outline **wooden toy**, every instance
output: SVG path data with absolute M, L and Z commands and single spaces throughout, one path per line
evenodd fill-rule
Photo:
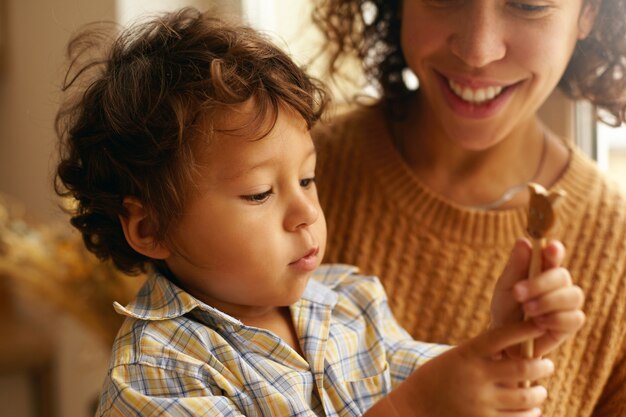
M 527 231 L 530 237 L 532 246 L 532 254 L 528 278 L 533 279 L 539 275 L 542 271 L 542 250 L 545 246 L 547 233 L 554 227 L 557 218 L 555 209 L 556 209 L 558 201 L 565 197 L 565 193 L 561 191 L 555 191 L 549 192 L 541 185 L 534 183 L 529 183 L 530 197 L 528 208 L 528 220 Z M 533 340 L 529 340 L 522 344 L 521 351 L 522 356 L 526 358 L 532 358 L 534 355 L 534 347 Z M 529 386 L 531 382 L 525 381 L 523 386 Z

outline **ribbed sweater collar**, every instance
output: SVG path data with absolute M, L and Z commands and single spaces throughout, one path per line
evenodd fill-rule
M 381 193 L 380 198 L 384 198 L 403 212 L 422 217 L 432 233 L 451 241 L 466 242 L 471 244 L 490 245 L 510 244 L 511 240 L 525 235 L 526 221 L 526 207 L 521 207 L 512 209 L 487 211 L 472 209 L 459 205 L 429 190 L 414 173 L 393 145 L 389 130 L 380 108 L 373 107 L 359 111 L 354 123 L 350 123 L 347 135 L 355 134 L 359 140 L 359 148 L 365 162 L 365 168 L 371 172 L 370 178 L 375 182 Z M 560 227 L 566 227 L 567 223 L 579 220 L 583 213 L 587 201 L 597 201 L 592 194 L 600 192 L 600 181 L 592 167 L 593 163 L 573 145 L 571 159 L 567 168 L 558 181 L 549 188 L 564 190 L 567 194 L 566 200 L 559 208 L 559 218 L 563 220 Z

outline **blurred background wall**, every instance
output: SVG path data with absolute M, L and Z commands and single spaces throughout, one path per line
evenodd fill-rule
M 115 0 L 84 1 L 70 0 L 3 0 L 0 15 L 0 127 L 0 190 L 15 197 L 24 203 L 35 216 L 42 218 L 52 218 L 60 214 L 55 205 L 49 173 L 52 151 L 54 147 L 53 120 L 58 101 L 57 87 L 60 83 L 64 58 L 64 49 L 70 34 L 83 23 L 95 20 L 114 20 L 116 16 Z
M 0 12 L 0 139 L 0 191 L 23 203 L 30 216 L 42 221 L 61 217 L 51 186 L 50 166 L 53 160 L 54 143 L 53 122 L 58 100 L 57 92 L 61 77 L 65 45 L 71 33 L 82 24 L 95 20 L 113 20 L 116 16 L 115 0 L 82 1 L 70 0 L 2 0 Z M 50 355 L 54 368 L 51 395 L 57 400 L 54 406 L 57 416 L 85 416 L 93 399 L 95 384 L 106 367 L 106 348 L 102 347 L 87 330 L 79 326 L 74 318 L 15 301 L 18 307 L 34 317 L 25 324 L 33 333 L 41 335 L 41 327 L 33 323 L 41 322 L 50 328 L 55 340 Z M 0 375 L 0 415 L 20 417 L 35 416 L 38 406 L 31 374 L 17 367 Z M 12 342 L 7 334 L 3 334 L 3 344 Z

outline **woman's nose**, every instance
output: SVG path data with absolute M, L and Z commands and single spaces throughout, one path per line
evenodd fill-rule
M 467 8 L 467 12 L 459 22 L 457 28 L 450 37 L 449 42 L 451 52 L 467 65 L 473 68 L 482 68 L 493 62 L 501 60 L 506 55 L 506 44 L 504 35 L 506 22 L 498 15 L 498 11 L 492 7 L 486 6 L 479 2 L 470 2 L 471 6 Z

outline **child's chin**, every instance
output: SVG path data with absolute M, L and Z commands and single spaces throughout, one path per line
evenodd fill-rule
M 285 301 L 285 306 L 288 306 L 293 304 L 300 300 L 300 299 L 304 293 L 305 288 L 309 278 L 309 276 L 307 276 L 303 286 L 296 291 L 296 290 L 293 291 Z

